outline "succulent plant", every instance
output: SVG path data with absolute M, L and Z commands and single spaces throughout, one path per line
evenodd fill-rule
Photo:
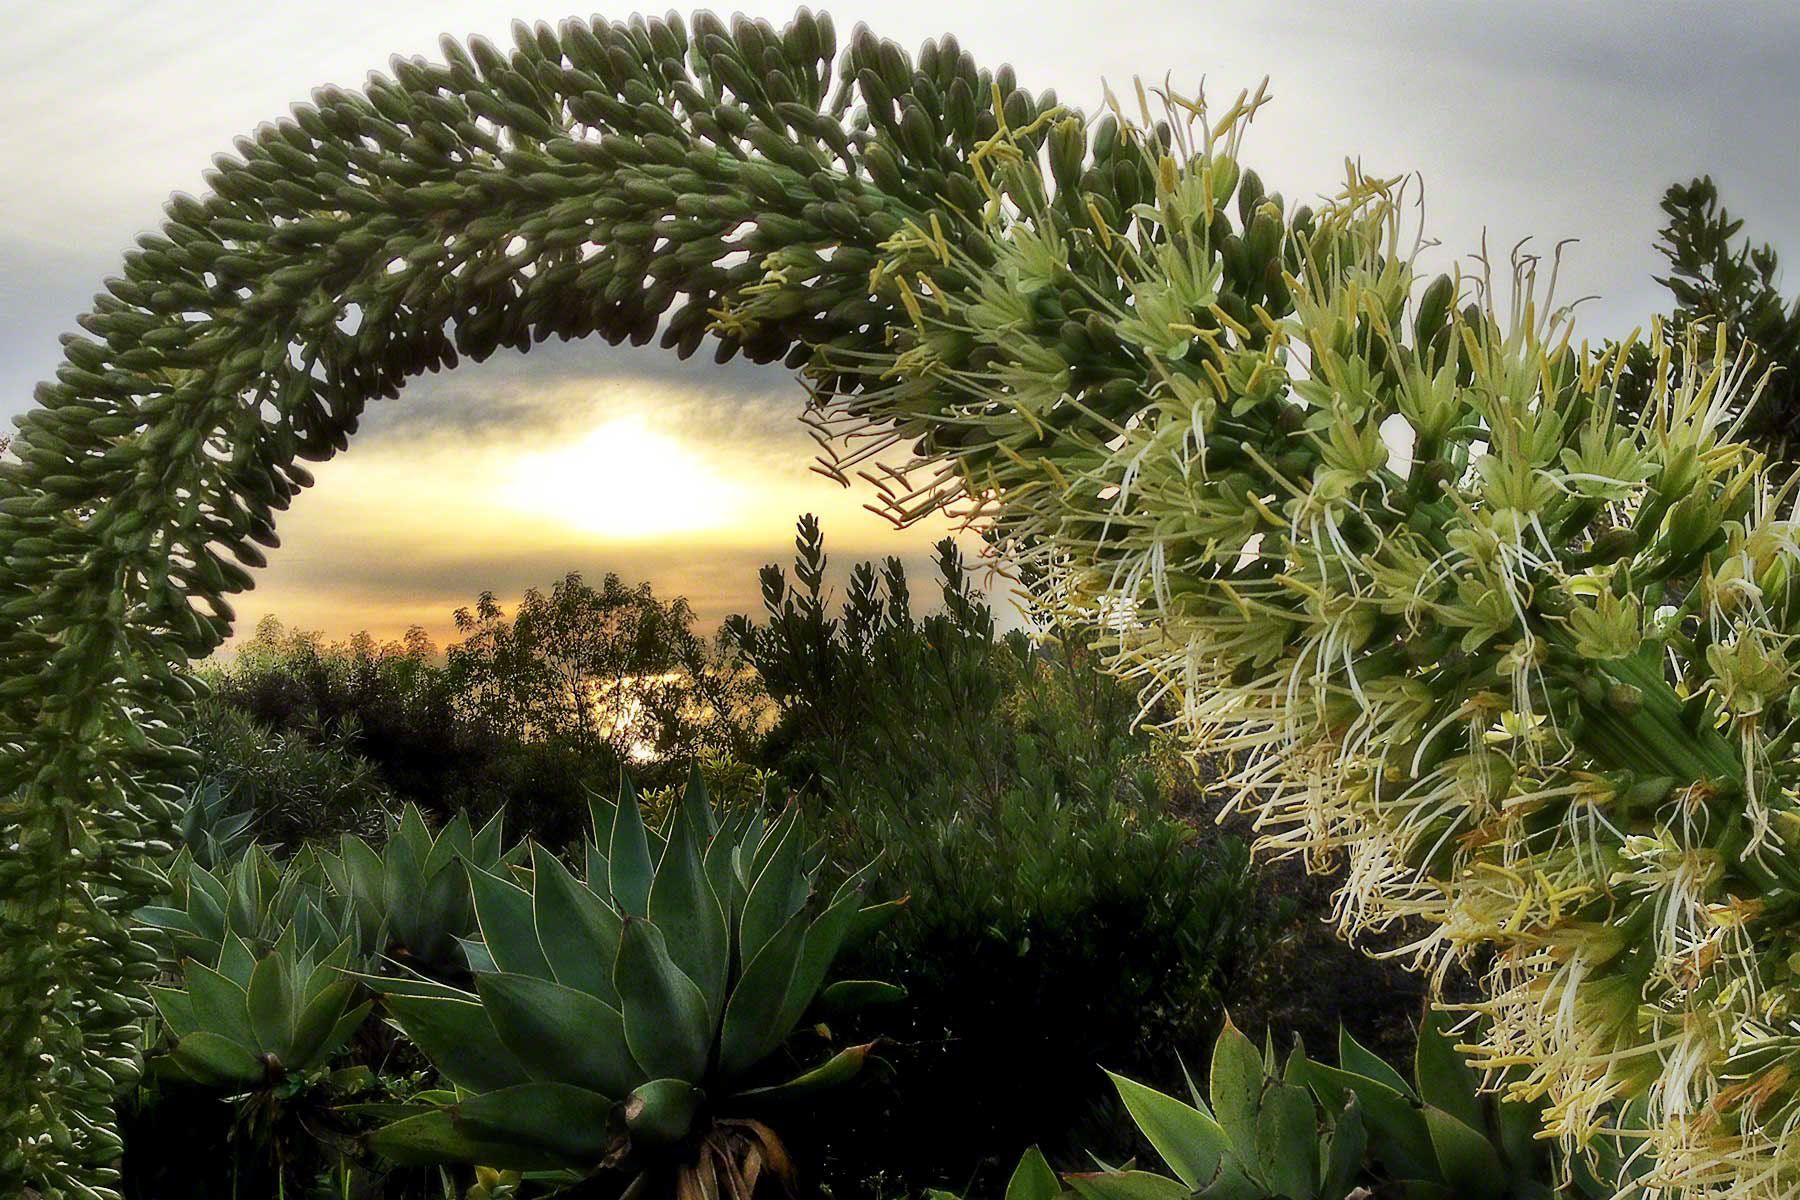
M 1391 1195 L 1417 1200 L 1553 1200 L 1556 1196 L 1629 1197 L 1636 1194 L 1616 1155 L 1603 1150 L 1597 1161 L 1566 1160 L 1541 1138 L 1541 1112 L 1536 1104 L 1504 1101 L 1464 1062 L 1442 1014 L 1429 1013 L 1419 1035 L 1411 1080 L 1341 1030 L 1338 1066 L 1313 1060 L 1297 1045 L 1278 1074 L 1272 1043 L 1261 1051 L 1228 1020 L 1212 1050 L 1209 1084 L 1211 1105 L 1190 1078 L 1191 1104 L 1123 1077 L 1111 1076 L 1127 1111 L 1176 1178 L 1134 1168 L 1067 1175 L 1067 1184 L 1083 1200 L 1172 1200 L 1195 1195 L 1212 1200 L 1328 1200 Z M 1046 1164 L 1028 1155 L 1015 1174 L 1008 1200 L 1019 1187 L 1033 1200 L 1048 1200 L 1062 1191 Z
M 259 957 L 241 937 L 227 932 L 216 965 L 188 958 L 183 965 L 183 985 L 153 987 L 155 1002 L 176 1042 L 164 1061 L 165 1069 L 177 1077 L 231 1094 L 266 1091 L 287 1081 L 314 1073 L 344 1046 L 369 1012 L 371 1001 L 358 1001 L 361 986 L 344 970 L 353 963 L 348 939 L 321 955 L 303 945 L 293 927 Z
M 359 944 L 408 968 L 438 977 L 457 975 L 465 965 L 459 942 L 476 932 L 475 914 L 469 888 L 469 868 L 492 871 L 521 852 L 523 847 L 503 848 L 503 816 L 497 812 L 479 831 L 473 831 L 466 815 L 458 813 L 434 837 L 417 806 L 409 803 L 390 825 L 388 839 L 379 852 L 356 834 L 344 834 L 338 851 L 320 853 L 321 866 L 336 893 L 347 901 L 358 931 Z
M 290 935 L 302 953 L 349 938 L 359 964 L 368 943 L 355 937 L 356 929 L 344 899 L 331 890 L 320 861 L 309 846 L 286 860 L 277 860 L 254 842 L 236 861 L 217 873 L 181 853 L 171 868 L 168 902 L 138 909 L 137 920 L 170 934 L 177 956 L 217 965 L 230 938 L 239 938 L 259 954 Z
M 252 810 L 233 811 L 230 799 L 222 790 L 217 780 L 207 779 L 190 790 L 177 827 L 182 845 L 198 864 L 215 870 L 234 861 L 254 841 L 257 816 Z
M 470 871 L 481 936 L 472 991 L 421 980 L 371 979 L 393 1021 L 459 1091 L 457 1101 L 401 1119 L 372 1135 L 376 1150 L 401 1162 L 459 1161 L 580 1178 L 608 1168 L 643 1187 L 700 1186 L 702 1195 L 750 1195 L 760 1178 L 789 1177 L 786 1150 L 761 1115 L 857 1075 L 873 1046 L 845 1046 L 819 1065 L 792 1072 L 778 1051 L 816 1000 L 831 1008 L 893 997 L 896 988 L 867 980 L 824 984 L 838 949 L 893 911 L 893 904 L 864 906 L 854 877 L 827 896 L 814 891 L 818 871 L 794 807 L 770 823 L 743 807 L 720 819 L 697 772 L 678 807 L 657 831 L 645 828 L 635 793 L 625 784 L 616 803 L 596 802 L 583 879 L 542 848 L 533 846 L 529 871 Z

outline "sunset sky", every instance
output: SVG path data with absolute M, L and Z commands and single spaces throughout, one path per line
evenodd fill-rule
M 1274 104 L 1257 119 L 1245 157 L 1293 202 L 1333 189 L 1350 154 L 1377 172 L 1421 171 L 1438 263 L 1479 248 L 1483 232 L 1499 254 L 1521 237 L 1579 238 L 1565 271 L 1565 297 L 1593 293 L 1582 326 L 1592 338 L 1624 333 L 1662 304 L 1652 247 L 1664 185 L 1710 171 L 1749 231 L 1800 261 L 1800 8 L 1786 4 L 1426 4 L 968 3 L 862 1 L 828 6 L 845 37 L 858 19 L 909 46 L 950 29 L 989 68 L 1011 60 L 1025 85 L 1094 109 L 1104 79 L 1126 85 L 1134 73 L 1189 89 L 1204 75 L 1214 98 L 1270 76 Z M 266 612 L 337 637 L 362 629 L 393 637 L 415 622 L 445 641 L 451 611 L 487 588 L 508 600 L 571 569 L 650 580 L 661 595 L 687 594 L 705 624 L 757 606 L 756 567 L 789 557 L 794 516 L 820 513 L 836 563 L 896 552 L 922 565 L 943 524 L 898 533 L 860 508 L 864 498 L 808 472 L 812 446 L 796 420 L 802 397 L 789 372 L 589 343 L 550 346 L 415 382 L 401 399 L 374 405 L 351 452 L 316 470 L 320 486 L 299 500 L 281 527 L 284 545 L 238 610 L 245 630 Z M 437 34 L 482 32 L 504 43 L 512 17 L 559 19 L 564 11 L 506 3 L 318 0 L 302 5 L 190 0 L 102 3 L 20 5 L 8 15 L 9 61 L 0 89 L 8 120 L 0 157 L 0 418 L 20 412 L 58 360 L 56 341 L 172 189 L 195 191 L 212 154 L 325 81 L 353 86 L 394 52 L 435 56 Z M 778 22 L 790 9 L 756 8 Z

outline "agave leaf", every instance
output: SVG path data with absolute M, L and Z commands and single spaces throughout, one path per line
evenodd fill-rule
M 698 1082 L 704 1075 L 714 1031 L 703 993 L 671 960 L 662 933 L 649 921 L 629 915 L 624 921 L 614 982 L 621 997 L 626 1041 L 632 1057 L 649 1078 L 679 1078 Z
M 763 947 L 744 970 L 727 1003 L 720 1040 L 719 1072 L 727 1081 L 754 1067 L 785 1040 L 794 1025 L 781 1023 L 790 986 L 800 959 L 807 928 L 805 913 L 796 913 Z
M 705 1097 L 703 1092 L 685 1080 L 665 1078 L 647 1081 L 632 1091 L 623 1106 L 622 1115 L 634 1143 L 655 1147 L 672 1146 L 688 1135 Z
M 381 911 L 389 922 L 389 935 L 408 947 L 414 942 L 419 924 L 418 909 L 424 888 L 423 861 L 424 854 L 413 841 L 404 836 L 408 818 L 403 817 L 400 832 L 387 843 L 382 858 Z M 407 817 L 418 818 L 417 809 L 408 805 Z
M 761 865 L 748 889 L 740 924 L 740 948 L 745 961 L 752 960 L 763 945 L 805 903 L 810 883 L 801 868 L 802 841 L 797 811 L 791 809 L 770 835 L 780 839 L 773 851 Z
M 396 830 L 389 842 L 390 851 L 398 843 L 405 844 L 417 868 L 422 871 L 432 848 L 432 836 L 421 811 L 416 804 L 409 802 L 404 807 Z
M 853 894 L 831 906 L 808 927 L 798 962 L 777 1024 L 785 1030 L 793 1027 L 807 1011 L 822 985 L 832 963 L 841 949 L 857 915 L 859 898 Z
M 763 1104 L 784 1103 L 809 1097 L 821 1091 L 841 1086 L 859 1074 L 877 1044 L 872 1042 L 844 1048 L 820 1065 L 781 1084 L 738 1092 L 737 1099 Z
M 443 867 L 459 858 L 467 860 L 472 853 L 472 832 L 466 813 L 458 812 L 439 832 L 423 862 L 423 871 L 429 878 Z
M 842 980 L 826 986 L 819 996 L 819 1007 L 828 1015 L 842 1015 L 857 1012 L 864 1008 L 903 1001 L 907 995 L 906 989 L 890 982 L 874 980 Z
M 1003 1200 L 1058 1200 L 1063 1191 L 1060 1181 L 1037 1146 L 1033 1145 L 1024 1152 L 1007 1185 Z
M 723 1012 L 730 960 L 729 932 L 723 909 L 704 872 L 697 836 L 689 818 L 680 817 L 670 822 L 670 833 L 648 897 L 648 919 L 663 933 L 671 960 L 699 987 L 707 1003 L 710 1025 L 715 1025 Z
M 1302 1200 L 1315 1195 L 1321 1165 L 1313 1099 L 1304 1087 L 1286 1084 L 1277 1084 L 1264 1092 L 1257 1116 L 1257 1174 L 1270 1189 L 1282 1195 Z
M 734 869 L 735 856 L 746 824 L 745 814 L 741 811 L 730 813 L 707 844 L 703 861 L 703 869 L 725 915 L 728 929 L 738 930 L 746 893 Z
M 470 868 L 468 872 L 483 944 L 501 971 L 550 979 L 554 976 L 539 944 L 531 894 L 510 882 L 479 868 Z
M 1064 1179 L 1083 1200 L 1189 1200 L 1190 1193 L 1184 1185 L 1164 1176 L 1142 1171 L 1074 1173 Z
M 232 980 L 200 963 L 189 960 L 184 973 L 195 1019 L 201 1030 L 224 1036 L 247 1047 L 257 1045 L 250 1019 L 247 995 L 243 987 Z
M 191 936 L 201 936 L 201 930 L 189 913 L 181 909 L 158 906 L 146 906 L 135 910 L 134 917 L 149 926 Z
M 1485 1119 L 1479 1095 L 1479 1076 L 1455 1049 L 1447 1015 L 1430 1008 L 1426 1013 L 1418 1034 L 1415 1052 L 1415 1071 L 1419 1096 L 1427 1104 L 1436 1106 L 1473 1129 L 1484 1129 Z
M 1367 1146 L 1367 1136 L 1362 1119 L 1359 1099 L 1352 1092 L 1343 1108 L 1333 1120 L 1323 1156 L 1323 1173 L 1320 1194 L 1326 1197 L 1339 1197 L 1347 1192 L 1361 1167 Z
M 296 995 L 291 960 L 279 950 L 262 958 L 255 966 L 246 996 L 249 1018 L 256 1045 L 265 1053 L 274 1054 L 290 1065 L 297 1015 Z
M 356 986 L 352 980 L 345 978 L 332 984 L 311 999 L 299 1013 L 291 1036 L 289 1049 L 293 1065 L 299 1067 L 332 1050 L 331 1036 L 339 1021 L 347 1011 Z
M 434 997 L 391 995 L 384 997 L 384 1007 L 405 1034 L 446 1078 L 457 1086 L 473 1091 L 488 1091 L 531 1081 L 528 1073 L 497 1036 L 481 1003 Z
M 194 1012 L 191 997 L 188 992 L 178 988 L 153 985 L 150 990 L 154 1001 L 165 1023 L 172 1034 L 179 1038 L 198 1029 L 199 1024 Z
M 1508 1177 L 1496 1151 L 1486 1136 L 1440 1108 L 1427 1104 L 1423 1113 L 1442 1179 L 1459 1196 L 1475 1200 L 1503 1200 L 1507 1193 Z
M 1256 1119 L 1265 1080 L 1262 1057 L 1250 1041 L 1227 1017 L 1222 1031 L 1214 1044 L 1209 1075 L 1210 1099 L 1219 1124 L 1229 1136 L 1239 1160 L 1245 1163 L 1257 1162 Z
M 412 928 L 402 937 L 403 944 L 415 956 L 426 962 L 439 963 L 447 959 L 453 950 L 455 937 L 466 931 L 469 888 L 463 862 L 453 858 L 441 864 L 427 874 L 422 890 L 408 910 L 413 916 Z
M 1420 1099 L 1411 1085 L 1395 1068 L 1356 1041 L 1345 1026 L 1340 1026 L 1339 1049 L 1339 1067 L 1343 1070 L 1368 1077 L 1413 1100 Z
M 466 990 L 417 975 L 393 976 L 356 972 L 345 972 L 345 976 L 361 982 L 378 994 L 450 999 L 473 1003 L 477 998 Z
M 510 1170 L 549 1170 L 563 1166 L 561 1155 L 504 1138 L 482 1135 L 448 1109 L 433 1109 L 380 1128 L 369 1135 L 369 1146 L 383 1157 L 401 1166 L 426 1166 L 444 1163 L 470 1163 Z
M 1410 1098 L 1373 1079 L 1310 1060 L 1303 1066 L 1307 1084 L 1327 1111 L 1342 1111 L 1353 1093 L 1359 1102 L 1369 1145 L 1392 1176 L 1409 1179 L 1424 1179 L 1436 1176 L 1434 1149 L 1420 1109 Z
M 256 956 L 246 941 L 235 933 L 227 931 L 221 944 L 218 971 L 241 988 L 247 989 L 256 961 Z
M 172 1053 L 182 1069 L 197 1081 L 219 1088 L 252 1088 L 260 1085 L 266 1079 L 266 1070 L 262 1061 L 243 1042 L 203 1028 L 181 1038 Z
M 620 795 L 608 850 L 609 886 L 614 903 L 626 914 L 643 917 L 647 915 L 651 883 L 654 872 L 647 834 L 644 827 L 636 792 L 628 779 L 622 779 Z
M 501 1140 L 555 1157 L 561 1166 L 590 1170 L 604 1155 L 610 1142 L 608 1118 L 614 1103 L 606 1097 L 565 1083 L 534 1082 L 472 1096 L 452 1107 L 460 1125 L 480 1140 Z
M 457 942 L 463 954 L 467 968 L 471 973 L 496 972 L 500 969 L 482 940 L 458 937 Z
M 557 981 L 600 998 L 616 1009 L 619 997 L 612 978 L 622 926 L 618 914 L 588 888 L 575 879 L 556 856 L 532 846 L 535 877 L 533 893 L 534 921 L 540 947 Z
M 857 912 L 845 940 L 846 947 L 857 947 L 865 945 L 891 921 L 901 913 L 909 901 L 909 896 L 861 907 Z
M 688 823 L 698 844 L 704 845 L 718 831 L 718 822 L 704 778 L 697 763 L 691 765 L 680 808 L 681 815 Z
M 475 983 L 490 1022 L 502 1042 L 534 1080 L 573 1085 L 620 1100 L 643 1078 L 627 1049 L 623 1019 L 618 1010 L 587 993 L 557 983 L 528 976 L 501 973 L 479 975 Z
M 303 1007 L 328 987 L 349 974 L 347 970 L 351 958 L 352 944 L 351 939 L 344 938 L 315 964 L 300 993 L 300 1002 Z
M 1233 1171 L 1231 1138 L 1214 1118 L 1179 1100 L 1109 1071 L 1109 1075 L 1135 1124 L 1170 1169 L 1192 1190 L 1197 1191 L 1211 1184 L 1222 1172 Z
M 499 861 L 504 840 L 504 808 L 497 809 L 484 825 L 472 837 L 467 857 L 475 865 L 483 867 Z

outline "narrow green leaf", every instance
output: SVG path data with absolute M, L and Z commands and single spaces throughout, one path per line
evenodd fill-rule
M 402 1031 L 447 1079 L 458 1086 L 473 1091 L 485 1091 L 530 1082 L 530 1075 L 500 1040 L 480 1003 L 433 997 L 390 995 L 383 1000 L 384 1007 Z
M 1304 1067 L 1306 1082 L 1327 1111 L 1341 1111 L 1352 1094 L 1359 1100 L 1370 1149 L 1388 1174 L 1409 1180 L 1436 1176 L 1435 1155 L 1422 1112 L 1413 1100 L 1370 1078 L 1309 1060 Z
M 738 1094 L 737 1098 L 746 1102 L 769 1103 L 785 1103 L 809 1097 L 819 1092 L 843 1085 L 859 1074 L 875 1047 L 874 1042 L 845 1048 L 821 1065 L 781 1084 L 749 1090 Z
M 263 1062 L 243 1043 L 207 1030 L 200 1030 L 180 1038 L 172 1054 L 184 1071 L 197 1080 L 211 1086 L 226 1089 L 245 1089 L 260 1086 L 265 1080 L 267 1073 Z
M 621 1013 L 589 994 L 557 983 L 528 976 L 501 973 L 478 975 L 476 985 L 490 1022 L 501 1041 L 535 1080 L 573 1085 L 621 1100 L 642 1078 L 628 1051 Z
M 705 998 L 697 986 L 672 963 L 662 933 L 648 920 L 629 915 L 624 921 L 614 983 L 621 997 L 626 1041 L 633 1058 L 648 1078 L 678 1078 L 696 1082 L 703 1078 L 709 1054 L 713 1030 Z
M 1163 1176 L 1141 1171 L 1124 1171 L 1074 1174 L 1065 1176 L 1065 1180 L 1083 1200 L 1189 1200 L 1190 1193 L 1183 1184 Z
M 852 895 L 834 904 L 810 924 L 807 930 L 797 965 L 778 1022 L 784 1029 L 791 1029 L 805 1014 L 822 986 L 832 964 L 840 951 L 857 916 L 859 897 Z
M 707 1002 L 710 1024 L 715 1024 L 723 1013 L 730 960 L 729 932 L 722 907 L 704 871 L 697 834 L 689 818 L 679 817 L 669 822 L 669 836 L 653 881 L 647 905 L 648 918 L 663 933 L 671 959 L 700 989 Z
M 352 980 L 345 978 L 327 987 L 308 1002 L 298 1015 L 290 1043 L 291 1065 L 301 1069 L 315 1058 L 337 1048 L 328 1044 L 331 1034 L 348 1008 L 356 986 Z
M 720 1037 L 719 1072 L 728 1081 L 749 1070 L 780 1045 L 794 1026 L 781 1024 L 791 982 L 799 963 L 807 928 L 805 913 L 795 914 L 762 948 L 742 973 L 727 1003 Z
M 740 924 L 740 950 L 746 960 L 753 958 L 763 945 L 805 902 L 808 886 L 801 862 L 803 843 L 797 810 L 790 810 L 770 836 L 779 833 L 780 840 L 754 877 L 748 889 Z
M 853 1013 L 869 1007 L 902 1002 L 907 996 L 906 989 L 893 983 L 877 980 L 843 980 L 827 985 L 819 995 L 819 1007 L 825 1014 L 835 1016 Z
M 1232 1142 L 1224 1129 L 1213 1118 L 1178 1100 L 1111 1071 L 1107 1072 L 1136 1125 L 1163 1161 L 1191 1190 L 1197 1191 L 1209 1185 L 1221 1172 L 1231 1158 Z
M 427 1166 L 449 1163 L 473 1164 L 511 1170 L 553 1170 L 563 1165 L 561 1155 L 503 1138 L 483 1136 L 448 1109 L 428 1110 L 373 1131 L 369 1136 L 369 1146 L 382 1157 L 401 1166 Z
M 292 1066 L 291 1057 L 298 1011 L 291 963 L 285 953 L 278 951 L 262 957 L 253 970 L 246 998 L 255 1043 L 263 1053 L 274 1054 L 286 1065 Z
M 1311 1200 L 1316 1192 L 1321 1165 L 1313 1099 L 1305 1088 L 1287 1084 L 1278 1084 L 1264 1092 L 1257 1118 L 1257 1174 L 1275 1192 L 1292 1200 Z
M 647 915 L 653 868 L 648 839 L 643 823 L 636 791 L 627 779 L 621 779 L 621 790 L 608 851 L 610 877 L 609 884 L 614 902 L 626 914 L 642 917 Z
M 1264 1082 L 1262 1058 L 1251 1041 L 1227 1017 L 1222 1031 L 1214 1044 L 1209 1074 L 1210 1099 L 1218 1122 L 1229 1136 L 1239 1161 L 1253 1164 L 1257 1157 L 1256 1118 Z
M 1344 1106 L 1333 1119 L 1323 1154 L 1323 1173 L 1320 1194 L 1325 1197 L 1338 1197 L 1346 1194 L 1362 1169 L 1367 1146 L 1367 1137 L 1362 1118 L 1360 1101 L 1352 1092 Z
M 1427 1104 L 1423 1114 L 1443 1180 L 1458 1196 L 1474 1200 L 1505 1200 L 1508 1178 L 1497 1153 L 1487 1137 L 1440 1108 Z
M 1427 1104 L 1436 1106 L 1471 1128 L 1485 1128 L 1485 1119 L 1479 1095 L 1479 1076 L 1454 1048 L 1447 1015 L 1432 1009 L 1426 1012 L 1417 1040 L 1415 1052 L 1415 1070 L 1419 1096 Z
M 1411 1085 L 1395 1068 L 1356 1041 L 1346 1027 L 1340 1025 L 1339 1049 L 1340 1069 L 1370 1078 L 1400 1094 L 1414 1100 L 1419 1098 Z
M 604 1096 L 565 1083 L 535 1082 L 476 1095 L 452 1107 L 461 1125 L 480 1140 L 502 1140 L 556 1157 L 562 1166 L 589 1170 L 603 1157 L 611 1140 L 608 1127 L 613 1101 Z
M 1037 1146 L 1033 1145 L 1024 1152 L 1008 1183 L 1003 1200 L 1059 1200 L 1063 1191 L 1060 1181 Z
M 539 944 L 531 894 L 508 881 L 478 868 L 469 868 L 469 876 L 483 943 L 500 970 L 551 980 L 554 976 Z
M 187 991 L 178 988 L 153 985 L 150 990 L 153 999 L 171 1033 L 178 1038 L 199 1029 L 198 1021 L 193 1010 L 191 997 Z
M 247 995 L 243 987 L 216 971 L 190 960 L 184 972 L 195 1018 L 201 1030 L 224 1036 L 246 1047 L 254 1047 L 257 1042 L 250 1020 Z
M 534 919 L 540 947 L 558 983 L 584 991 L 617 1008 L 618 996 L 613 980 L 621 929 L 620 917 L 609 905 L 576 879 L 555 855 L 534 846 L 532 850 L 534 869 Z

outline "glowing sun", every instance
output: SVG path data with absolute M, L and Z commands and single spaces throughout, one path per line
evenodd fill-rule
M 743 502 L 742 489 L 723 478 L 715 466 L 673 437 L 650 428 L 642 416 L 611 419 L 572 444 L 520 456 L 502 490 L 502 502 L 524 514 L 553 519 L 575 530 L 620 539 L 643 538 L 731 526 Z

